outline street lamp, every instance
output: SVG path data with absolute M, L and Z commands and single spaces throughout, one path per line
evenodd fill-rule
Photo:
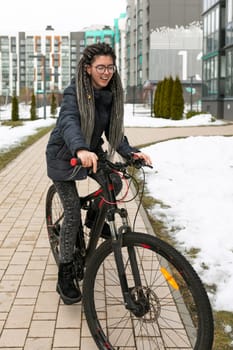
M 193 75 L 189 77 L 190 79 L 190 109 L 192 112 L 193 98 L 192 100 L 193 94 L 193 79 L 196 77 Z
M 34 58 L 39 58 L 43 60 L 43 74 L 44 72 L 43 81 L 44 86 L 43 91 L 43 101 L 44 115 L 44 119 L 46 119 L 46 107 L 47 103 L 46 96 L 46 60 L 45 55 L 41 54 L 37 54 L 39 55 L 33 55 L 29 57 Z

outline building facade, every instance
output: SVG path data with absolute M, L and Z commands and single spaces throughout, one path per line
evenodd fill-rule
M 105 42 L 109 44 L 110 46 L 114 47 L 115 42 L 115 38 L 114 31 L 111 27 L 107 26 L 99 26 L 99 29 L 96 25 L 96 27 L 90 28 L 85 29 L 85 44 L 86 46 L 89 45 L 99 42 Z
M 202 103 L 203 109 L 220 118 L 223 118 L 229 120 L 233 120 L 233 0 L 204 0 L 203 3 L 203 82 Z
M 120 74 L 124 91 L 125 91 L 127 82 L 126 67 L 126 17 L 126 13 L 122 13 L 118 19 L 117 17 L 114 21 L 114 34 L 115 42 L 114 46 L 116 54 L 116 63 L 118 70 L 119 74 Z
M 125 47 L 125 15 L 121 15 L 115 22 L 113 28 L 105 26 L 87 28 L 81 32 L 57 33 L 53 30 L 48 31 L 41 33 L 32 33 L 20 32 L 10 36 L 0 34 L 0 104 L 4 104 L 10 96 L 16 95 L 21 96 L 23 101 L 29 102 L 33 91 L 37 96 L 37 102 L 43 104 L 45 94 L 48 98 L 50 93 L 54 93 L 59 96 L 70 82 L 71 78 L 75 76 L 77 64 L 81 58 L 84 48 L 88 45 L 99 42 L 105 42 L 116 48 L 117 64 L 119 71 L 122 76 L 123 86 L 125 81 L 125 61 L 124 57 Z
M 22 97 L 26 102 L 30 102 L 32 91 L 38 96 L 38 101 L 42 103 L 43 98 L 40 95 L 44 94 L 49 95 L 49 93 L 61 94 L 70 81 L 71 78 L 75 73 L 77 63 L 81 56 L 85 46 L 85 41 L 84 32 L 73 32 L 62 34 L 51 31 L 40 34 L 19 32 L 15 35 L 9 36 L 5 35 L 0 37 L 0 95 L 2 104 L 7 100 L 8 96 L 15 94 Z
M 201 26 L 202 0 L 194 0 L 190 1 L 184 0 L 127 0 L 127 39 L 126 48 L 127 70 L 127 89 L 128 101 L 133 100 L 140 95 L 140 91 L 143 87 L 149 81 L 157 82 L 169 75 L 176 76 L 178 75 L 185 84 L 189 84 L 190 78 L 194 76 L 193 83 L 200 85 L 202 66 L 201 62 L 202 42 L 202 30 Z

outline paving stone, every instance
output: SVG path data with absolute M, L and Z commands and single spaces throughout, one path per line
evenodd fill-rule
M 52 349 L 52 345 L 53 339 L 51 338 L 44 338 L 36 337 L 34 338 L 27 338 L 26 343 L 24 347 L 24 350 L 50 350 Z
M 57 312 L 59 302 L 59 298 L 60 299 L 58 295 L 55 291 L 53 292 L 43 292 L 39 293 L 38 299 L 35 306 L 35 312 Z
M 87 350 L 85 349 L 92 350 L 98 350 L 98 348 L 94 341 L 91 337 L 82 337 L 81 341 L 81 345 L 80 350 Z
M 34 320 L 56 320 L 57 316 L 57 313 L 53 312 L 55 313 L 49 312 L 34 312 L 33 317 Z
M 53 337 L 55 326 L 55 321 L 51 320 L 33 320 L 31 323 L 29 330 L 29 337 L 42 338 L 48 338 Z
M 60 305 L 59 308 L 57 317 L 57 321 L 56 328 L 81 328 L 81 308 L 82 308 L 81 304 L 79 305 Z
M 18 298 L 36 298 L 38 294 L 39 290 L 39 286 L 20 286 L 20 287 L 16 296 Z
M 18 280 L 2 280 L 0 283 L 0 292 L 16 292 L 20 283 L 20 281 Z
M 19 347 L 24 346 L 27 334 L 28 329 L 3 329 L 0 339 L 0 347 L 1 349 L 7 347 Z
M 0 313 L 3 312 L 9 312 L 12 304 L 14 300 L 15 294 L 16 293 L 10 292 L 0 292 Z
M 21 282 L 21 285 L 26 286 L 40 286 L 42 281 L 44 271 L 42 270 L 29 270 L 25 271 L 23 278 Z
M 29 328 L 33 313 L 33 309 L 34 309 L 33 305 L 29 306 L 28 305 L 20 306 L 14 305 L 9 313 L 5 326 L 5 328 Z
M 54 347 L 78 347 L 80 343 L 80 330 L 76 328 L 74 329 L 57 329 L 55 330 L 54 343 Z M 92 350 L 88 348 L 87 348 L 85 349 Z

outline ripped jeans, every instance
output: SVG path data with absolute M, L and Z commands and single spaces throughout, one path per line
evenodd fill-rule
M 74 247 L 81 222 L 81 215 L 80 200 L 75 181 L 53 181 L 63 206 L 64 212 L 64 217 L 60 233 L 60 263 L 68 263 L 73 261 L 73 257 Z M 115 173 L 111 174 L 113 182 L 116 195 L 120 192 L 122 187 L 122 183 L 121 179 L 119 175 Z M 97 181 L 101 185 L 104 181 L 102 177 L 92 173 L 91 177 Z

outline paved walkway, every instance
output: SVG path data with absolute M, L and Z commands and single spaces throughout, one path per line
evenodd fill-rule
M 82 306 L 78 304 L 69 306 L 63 304 L 55 291 L 57 276 L 57 268 L 52 257 L 48 243 L 45 220 L 45 200 L 46 192 L 51 182 L 46 176 L 44 152 L 48 137 L 47 135 L 16 158 L 12 163 L 0 172 L 0 307 L 0 349 L 37 350 L 96 350 L 96 347 L 89 333 L 82 310 Z M 142 145 L 176 137 L 184 137 L 190 135 L 233 135 L 233 124 L 220 127 L 184 128 L 130 128 L 125 131 L 132 145 Z M 141 230 L 150 231 L 151 228 L 142 210 L 137 223 L 137 228 Z M 90 183 L 86 180 L 81 187 L 85 193 L 89 190 Z

